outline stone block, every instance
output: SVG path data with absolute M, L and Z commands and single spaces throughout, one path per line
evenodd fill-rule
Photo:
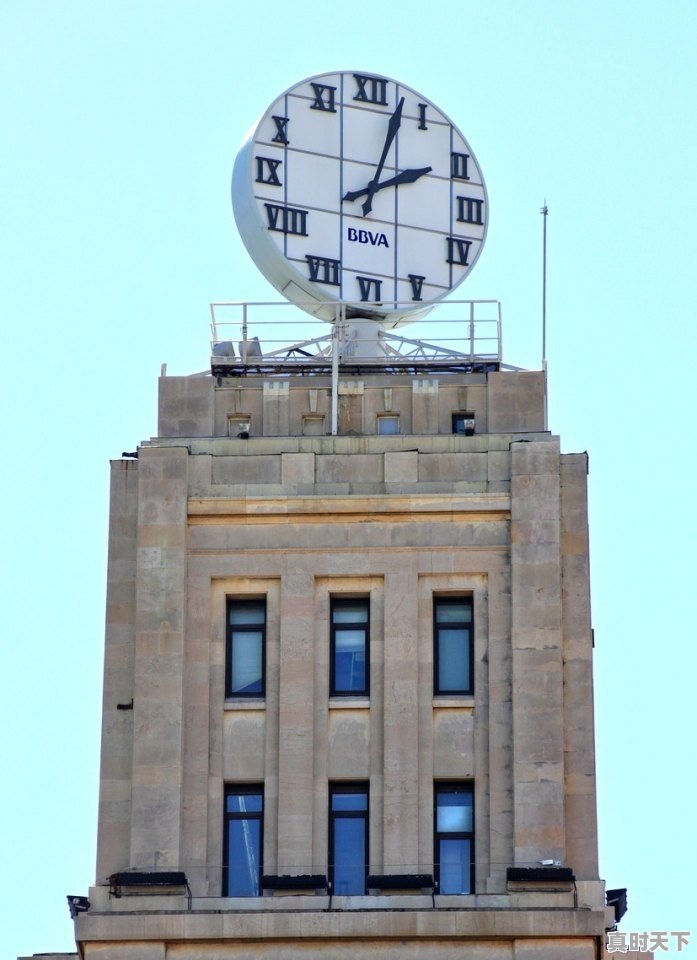
M 284 380 L 265 380 L 263 384 L 263 436 L 287 436 L 289 432 L 289 382 Z
M 487 379 L 488 389 L 487 393 L 488 407 L 487 412 L 489 433 L 519 433 L 540 432 L 545 430 L 545 374 L 541 371 L 505 371 L 489 373 Z
M 384 456 L 377 454 L 359 454 L 338 454 L 329 456 L 322 454 L 316 456 L 316 478 L 318 484 L 337 483 L 349 483 L 384 482 Z
M 384 479 L 386 484 L 393 484 L 403 490 L 405 484 L 416 484 L 418 480 L 418 452 L 414 451 L 406 452 L 386 452 L 384 456 Z
M 210 377 L 159 377 L 158 436 L 164 438 L 213 437 L 214 397 L 215 380 Z
M 299 484 L 313 485 L 315 478 L 315 453 L 282 453 L 281 458 L 281 482 L 289 493 L 297 489 Z
M 492 450 L 487 452 L 487 477 L 489 481 L 501 482 L 502 481 L 510 481 L 511 475 L 511 459 L 509 451 L 498 451 Z
M 281 484 L 281 455 L 249 455 L 245 456 L 213 457 L 212 474 L 212 484 Z

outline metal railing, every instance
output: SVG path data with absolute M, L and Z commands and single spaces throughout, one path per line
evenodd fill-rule
M 403 320 L 391 321 L 389 316 L 358 315 L 355 304 L 333 303 L 336 318 L 331 322 L 311 318 L 289 302 L 223 302 L 211 304 L 211 362 L 214 373 L 219 376 L 243 375 L 247 372 L 290 372 L 295 368 L 302 368 L 303 372 L 327 372 L 337 358 L 340 367 L 383 368 L 394 369 L 415 367 L 440 369 L 478 363 L 501 363 L 502 355 L 501 306 L 497 300 L 460 301 L 452 300 L 438 305 L 438 310 L 421 316 L 419 326 L 427 335 L 424 339 L 400 335 L 407 325 Z M 327 304 L 314 301 L 309 307 L 319 308 Z
M 359 313 L 355 304 L 335 303 L 335 318 L 333 322 L 309 318 L 289 302 L 224 302 L 211 304 L 211 371 L 221 386 L 224 378 L 250 375 L 287 376 L 294 374 L 331 376 L 331 434 L 338 433 L 338 394 L 339 376 L 371 372 L 420 374 L 489 372 L 500 368 L 502 356 L 501 308 L 497 300 L 460 301 L 452 300 L 438 305 L 436 318 L 425 308 L 419 319 L 428 324 L 428 339 L 402 336 L 394 331 L 407 325 L 403 320 L 390 320 L 389 314 L 378 317 Z M 311 306 L 316 309 L 326 305 L 316 301 Z

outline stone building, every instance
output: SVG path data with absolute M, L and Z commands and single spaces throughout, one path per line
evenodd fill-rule
M 138 457 L 112 463 L 102 757 L 96 885 L 73 904 L 77 945 L 83 960 L 297 960 L 308 957 L 452 960 L 593 960 L 602 954 L 605 930 L 615 922 L 598 871 L 585 453 L 561 454 L 559 440 L 547 431 L 544 373 L 503 368 L 501 362 L 419 363 L 336 362 L 334 368 L 270 365 L 244 352 L 205 375 L 160 378 L 158 437 L 142 443 Z

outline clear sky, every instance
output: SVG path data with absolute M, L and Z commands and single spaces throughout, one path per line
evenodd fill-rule
M 339 68 L 376 72 L 399 79 L 442 107 L 465 133 L 484 171 L 492 210 L 483 256 L 457 295 L 502 300 L 505 361 L 534 369 L 540 365 L 542 203 L 549 202 L 548 356 L 550 369 L 550 427 L 561 435 L 563 451 L 589 451 L 601 869 L 609 886 L 630 888 L 625 931 L 693 930 L 693 943 L 681 956 L 697 956 L 697 911 L 694 894 L 695 618 L 689 596 L 694 588 L 695 514 L 694 372 L 695 338 L 697 7 L 695 0 L 490 0 L 483 2 L 280 3 L 275 0 L 0 0 L 0 301 L 4 427 L 2 574 L 6 611 L 2 675 L 3 778 L 0 952 L 3 957 L 74 947 L 65 894 L 86 894 L 94 878 L 109 462 L 156 432 L 156 380 L 163 361 L 174 375 L 204 370 L 209 362 L 208 302 L 277 298 L 250 260 L 236 232 L 228 194 L 232 162 L 245 132 L 280 92 L 307 76 Z

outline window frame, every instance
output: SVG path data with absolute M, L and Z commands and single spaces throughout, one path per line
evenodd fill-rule
M 263 875 L 264 845 L 264 819 L 265 801 L 263 784 L 241 784 L 229 783 L 225 785 L 223 805 L 223 850 L 222 883 L 221 888 L 223 897 L 238 896 L 245 896 L 238 894 L 230 894 L 229 889 L 230 865 L 230 833 L 229 824 L 233 821 L 251 820 L 259 821 L 258 878 L 257 882 L 258 888 L 257 893 L 248 896 L 253 897 L 258 897 L 262 896 L 261 880 Z M 261 800 L 261 810 L 242 813 L 231 813 L 227 811 L 228 797 L 235 796 L 258 796 Z
M 472 594 L 460 594 L 458 595 L 441 595 L 433 597 L 433 690 L 434 696 L 457 696 L 474 695 L 474 599 Z M 467 657 L 469 681 L 468 687 L 459 688 L 441 689 L 440 682 L 440 654 L 441 642 L 440 633 L 441 629 L 463 628 L 469 632 Z M 443 623 L 438 622 L 438 608 L 466 603 L 470 609 L 470 621 Z
M 370 597 L 348 597 L 340 595 L 330 597 L 330 667 L 329 688 L 331 697 L 369 697 L 370 693 Z M 336 690 L 336 631 L 345 625 L 334 623 L 334 611 L 339 606 L 360 608 L 365 606 L 366 616 L 365 625 L 359 623 L 355 625 L 358 630 L 363 626 L 364 635 L 365 678 L 363 688 L 355 690 Z
M 241 433 L 251 435 L 251 415 L 243 414 L 236 414 L 228 416 L 228 436 L 231 438 L 238 438 Z
M 326 415 L 311 413 L 302 415 L 302 436 L 326 436 Z M 316 432 L 312 431 L 306 431 L 305 427 L 311 424 L 320 427 Z
M 377 435 L 384 436 L 396 436 L 400 435 L 400 416 L 398 413 L 387 412 L 376 415 L 376 421 Z M 388 424 L 394 424 L 397 428 L 394 430 L 382 428 Z
M 329 784 L 328 811 L 328 877 L 330 885 L 330 890 L 333 896 L 363 896 L 367 894 L 368 888 L 367 884 L 369 872 L 369 855 L 370 797 L 369 784 L 366 780 L 358 782 L 333 782 Z M 336 868 L 335 849 L 335 835 L 336 823 L 338 819 L 361 819 L 364 825 L 363 890 L 359 893 L 342 894 L 335 891 L 335 872 Z M 336 811 L 332 808 L 334 797 L 340 794 L 352 794 L 365 796 L 365 809 Z
M 226 608 L 226 645 L 225 668 L 225 698 L 264 699 L 266 695 L 266 656 L 268 613 L 267 596 L 237 596 L 227 597 Z M 244 633 L 261 633 L 261 690 L 252 692 L 234 691 L 232 687 L 232 676 L 234 653 L 233 632 Z M 233 626 L 231 622 L 231 611 L 236 606 L 250 606 L 256 604 L 263 607 L 263 624 L 237 624 Z
M 434 782 L 433 801 L 433 826 L 434 852 L 433 856 L 434 878 L 437 892 L 442 895 L 463 896 L 473 895 L 475 891 L 475 794 L 473 781 L 446 781 Z M 442 839 L 469 840 L 470 844 L 469 885 L 469 891 L 456 893 L 442 893 L 441 884 L 440 844 Z M 472 827 L 471 831 L 438 831 L 438 797 L 443 794 L 461 792 L 471 797 Z
M 453 435 L 462 436 L 474 436 L 476 429 L 475 413 L 470 411 L 454 411 L 451 416 L 451 431 Z M 466 421 L 471 421 L 471 427 L 465 427 Z M 457 429 L 458 424 L 462 424 L 463 429 Z

